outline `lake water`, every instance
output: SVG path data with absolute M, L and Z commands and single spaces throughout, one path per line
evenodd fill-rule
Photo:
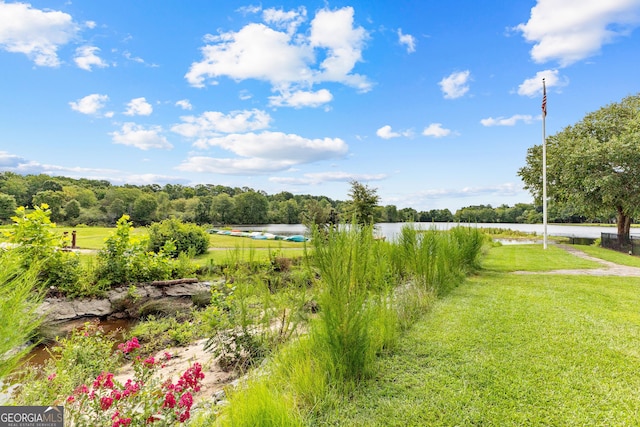
M 380 234 L 388 240 L 393 240 L 400 234 L 401 230 L 404 226 L 412 226 L 418 229 L 427 230 L 433 228 L 440 230 L 446 230 L 459 225 L 467 225 L 480 228 L 501 228 L 530 233 L 535 233 L 542 238 L 544 231 L 543 224 L 526 224 L 492 223 L 463 224 L 455 223 L 418 223 L 377 223 L 376 227 Z M 548 224 L 547 229 L 548 236 L 561 236 L 581 238 L 600 238 L 602 233 L 617 233 L 617 228 L 614 226 L 588 226 L 574 225 Z M 303 224 L 266 224 L 268 225 L 244 226 L 233 227 L 245 231 L 262 231 L 271 233 L 284 235 L 305 234 L 309 231 Z

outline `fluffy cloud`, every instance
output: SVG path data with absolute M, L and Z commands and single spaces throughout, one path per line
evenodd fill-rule
M 543 87 L 542 84 L 542 79 L 545 79 L 546 88 L 550 88 L 555 86 L 560 87 L 568 85 L 568 80 L 566 77 L 560 78 L 558 70 L 545 70 L 536 73 L 534 77 L 525 80 L 518 88 L 517 94 L 524 96 L 534 97 L 542 94 Z
M 172 131 L 188 138 L 196 138 L 203 140 L 212 137 L 217 137 L 224 133 L 234 133 L 260 130 L 268 128 L 271 121 L 270 115 L 262 110 L 253 109 L 253 110 L 234 111 L 228 114 L 224 114 L 220 112 L 208 111 L 199 116 L 187 116 L 181 117 L 183 123 L 175 125 L 171 128 Z M 206 141 L 195 143 L 207 145 Z
M 171 149 L 173 147 L 162 134 L 163 129 L 159 126 L 152 126 L 146 127 L 130 122 L 128 122 L 123 124 L 120 132 L 117 131 L 110 133 L 114 143 L 135 147 L 142 150 L 156 149 Z
M 88 71 L 92 71 L 92 66 L 100 67 L 101 68 L 108 67 L 108 64 L 95 54 L 101 50 L 97 47 L 91 46 L 83 46 L 76 49 L 76 55 L 74 58 L 76 65 L 80 68 Z
M 9 153 L 5 151 L 0 151 L 0 167 L 4 170 L 12 170 L 19 167 L 21 165 L 27 163 L 26 159 L 20 157 Z
M 210 138 L 200 144 L 198 148 L 218 147 L 242 157 L 252 157 L 277 161 L 283 159 L 297 164 L 302 163 L 307 163 L 344 156 L 347 151 L 347 145 L 341 138 L 308 139 L 298 135 L 264 131 L 260 133 L 231 134 L 222 137 Z
M 350 182 L 354 180 L 359 182 L 368 181 L 379 181 L 387 178 L 387 174 L 360 174 L 336 171 L 338 172 L 335 172 L 308 173 L 299 178 L 291 177 L 270 177 L 269 181 L 281 184 L 300 185 L 317 185 L 326 182 Z
M 274 25 L 277 28 L 286 30 L 288 34 L 292 34 L 296 32 L 298 27 L 306 20 L 307 14 L 306 8 L 301 7 L 297 10 L 287 11 L 286 12 L 281 9 L 270 8 L 263 11 L 263 18 L 265 23 Z
M 236 32 L 224 32 L 217 35 L 207 35 L 205 39 L 206 45 L 201 48 L 202 60 L 192 64 L 185 77 L 192 86 L 204 87 L 206 81 L 215 85 L 219 77 L 228 77 L 235 80 L 255 79 L 269 82 L 280 95 L 275 97 L 275 101 L 287 106 L 320 106 L 329 92 L 308 90 L 315 84 L 326 82 L 338 82 L 366 92 L 372 86 L 366 77 L 352 73 L 356 63 L 362 60 L 362 50 L 368 34 L 363 28 L 354 26 L 354 12 L 351 6 L 336 10 L 319 10 L 311 22 L 309 31 L 297 31 L 306 18 L 306 9 L 288 12 L 272 9 L 264 10 L 263 17 L 266 23 L 250 23 Z M 300 94 L 304 99 L 313 94 L 313 101 L 307 104 L 286 101 L 292 97 L 287 94 Z M 316 56 L 325 58 L 320 64 L 315 64 Z
M 123 114 L 131 116 L 137 115 L 148 116 L 153 112 L 153 107 L 148 103 L 144 97 L 139 97 L 141 98 L 136 98 L 131 100 L 127 105 L 127 110 Z
M 480 121 L 482 125 L 486 127 L 497 126 L 512 126 L 516 125 L 518 121 L 522 121 L 528 124 L 533 121 L 533 116 L 529 115 L 514 115 L 507 118 L 503 117 L 499 117 L 495 118 L 491 117 L 484 119 Z
M 298 91 L 291 93 L 287 91 L 283 91 L 281 95 L 269 97 L 270 102 L 268 103 L 272 106 L 285 106 L 297 108 L 306 107 L 316 107 L 331 102 L 333 96 L 329 90 L 321 89 L 315 92 L 309 91 Z
M 449 99 L 455 99 L 461 97 L 466 94 L 469 90 L 468 82 L 470 81 L 470 70 L 465 70 L 467 71 L 455 72 L 439 81 L 440 88 L 444 94 L 444 98 Z
M 180 107 L 184 110 L 192 110 L 193 107 L 192 106 L 188 99 L 184 99 L 176 102 L 175 105 Z
M 402 33 L 402 29 L 399 28 L 397 32 L 399 40 L 400 45 L 406 45 L 407 51 L 408 53 L 412 53 L 415 52 L 415 46 L 416 42 L 415 38 L 411 35 Z
M 285 170 L 297 165 L 341 157 L 347 153 L 348 148 L 345 142 L 339 138 L 309 139 L 293 134 L 266 131 L 261 133 L 232 134 L 221 137 L 199 140 L 198 147 L 202 149 L 209 148 L 220 148 L 236 155 L 232 158 L 223 158 L 204 156 L 193 156 L 189 158 L 178 167 L 179 170 L 225 174 L 263 174 Z
M 69 102 L 69 104 L 73 110 L 84 114 L 91 115 L 98 115 L 100 111 L 105 105 L 109 98 L 107 95 L 97 94 L 92 94 L 84 97 L 76 101 Z
M 428 136 L 432 137 L 439 138 L 447 136 L 451 134 L 451 130 L 449 129 L 443 128 L 441 123 L 433 123 L 424 129 L 422 133 L 424 136 Z
M 396 138 L 401 136 L 405 136 L 407 137 L 412 136 L 412 131 L 408 130 L 400 132 L 394 132 L 389 124 L 377 129 L 376 134 L 377 136 L 383 139 L 387 139 Z
M 76 35 L 80 27 L 75 23 L 70 15 L 59 11 L 33 9 L 29 3 L 6 3 L 0 0 L 0 48 L 9 52 L 22 53 L 28 56 L 36 65 L 41 66 L 57 67 L 60 63 L 57 52 L 60 47 L 70 42 Z
M 522 32 L 524 38 L 529 42 L 534 43 L 531 53 L 532 59 L 540 64 L 552 60 L 557 60 L 561 66 L 566 66 L 598 53 L 604 44 L 611 43 L 621 36 L 630 34 L 631 30 L 640 23 L 640 3 L 636 0 L 580 0 L 538 0 L 537 4 L 532 9 L 529 21 L 518 25 L 515 29 Z

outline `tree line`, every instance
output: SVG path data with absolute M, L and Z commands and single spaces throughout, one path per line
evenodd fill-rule
M 280 223 L 285 224 L 321 224 L 339 220 L 351 221 L 354 216 L 366 215 L 367 219 L 357 218 L 359 222 L 437 222 L 490 223 L 542 223 L 542 212 L 539 206 L 522 203 L 511 206 L 503 205 L 494 208 L 490 204 L 464 207 L 453 213 L 448 209 L 417 210 L 409 207 L 400 209 L 393 205 L 379 206 L 376 190 L 354 181 L 347 201 L 342 201 L 323 196 L 301 195 L 284 192 L 271 195 L 251 188 L 204 184 L 189 186 L 177 184 L 156 185 L 114 185 L 105 180 L 77 179 L 43 174 L 23 175 L 4 171 L 0 175 L 0 222 L 9 223 L 17 207 L 33 208 L 44 203 L 49 206 L 52 221 L 59 224 L 73 226 L 80 224 L 99 226 L 114 226 L 122 215 L 128 215 L 135 225 L 144 226 L 170 218 L 201 225 L 254 224 Z M 589 221 L 612 222 L 612 217 L 586 217 L 567 207 L 551 210 L 550 222 L 580 223 Z

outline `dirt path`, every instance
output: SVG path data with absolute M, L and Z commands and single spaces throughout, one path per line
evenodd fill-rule
M 519 274 L 554 274 L 577 275 L 606 276 L 636 277 L 640 277 L 640 268 L 627 266 L 622 265 L 607 261 L 591 256 L 571 245 L 558 244 L 557 246 L 578 257 L 597 262 L 603 265 L 603 268 L 591 269 L 571 269 L 555 270 L 543 272 L 531 272 L 521 271 L 515 273 Z

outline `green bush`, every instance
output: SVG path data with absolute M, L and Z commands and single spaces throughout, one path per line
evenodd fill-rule
M 116 285 L 123 285 L 185 277 L 193 273 L 197 267 L 192 266 L 184 254 L 180 255 L 177 260 L 173 259 L 161 249 L 158 253 L 148 251 L 148 241 L 131 235 L 133 227 L 127 215 L 123 215 L 117 223 L 116 232 L 106 240 L 104 247 L 97 254 L 97 265 L 94 271 L 94 280 L 101 287 L 110 287 Z
M 31 367 L 23 372 L 20 381 L 23 385 L 20 387 L 14 403 L 21 405 L 50 405 L 61 397 L 69 396 L 77 386 L 94 378 L 103 371 L 110 371 L 116 368 L 122 361 L 116 357 L 110 357 L 115 343 L 113 333 L 104 333 L 97 322 L 86 322 L 83 328 L 75 329 L 69 337 L 57 339 L 57 345 L 50 346 L 52 355 L 41 368 L 35 369 Z
M 175 258 L 181 253 L 188 253 L 193 250 L 193 255 L 201 255 L 207 252 L 209 244 L 209 236 L 204 229 L 195 224 L 189 223 L 184 223 L 178 219 L 168 219 L 158 223 L 152 224 L 149 228 L 149 250 L 158 253 L 164 248 L 166 253 Z M 172 250 L 167 250 L 166 246 L 169 241 L 172 245 Z

